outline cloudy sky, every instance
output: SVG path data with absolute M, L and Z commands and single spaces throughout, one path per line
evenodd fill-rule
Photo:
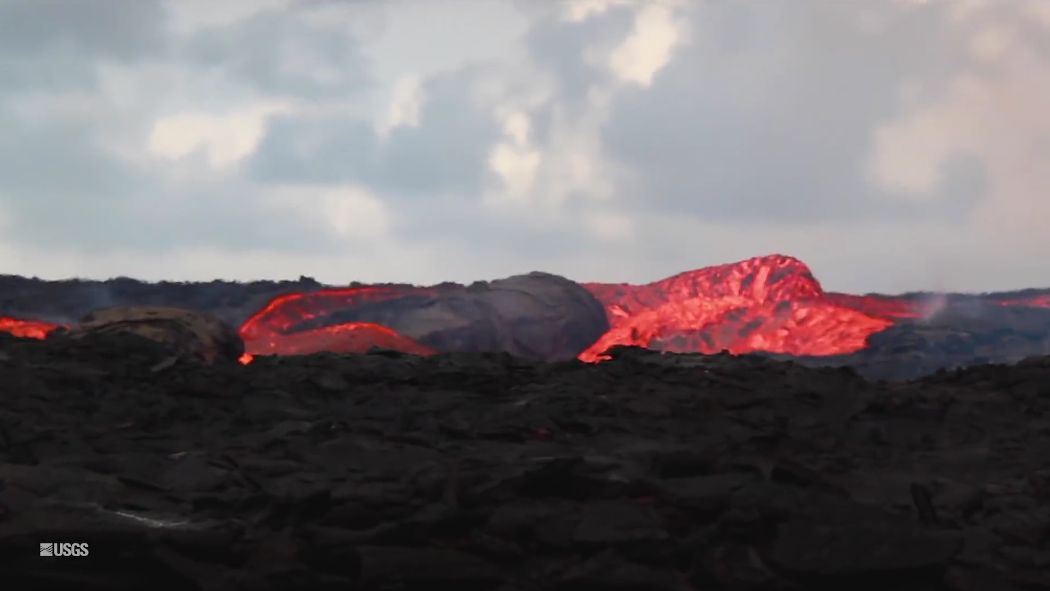
M 0 5 L 0 272 L 55 278 L 133 276 L 148 279 L 234 279 L 315 277 L 323 281 L 471 281 L 542 269 L 582 280 L 645 282 L 688 269 L 776 252 L 798 256 L 833 290 L 894 291 L 921 289 L 993 290 L 1050 284 L 1050 1 L 1018 0 L 1 0 Z

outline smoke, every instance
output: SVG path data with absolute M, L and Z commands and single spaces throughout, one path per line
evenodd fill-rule
M 935 293 L 924 294 L 918 305 L 918 310 L 920 315 L 920 322 L 927 323 L 931 322 L 937 318 L 947 308 L 949 303 L 947 294 L 940 292 Z
M 102 283 L 89 283 L 83 285 L 80 296 L 88 311 L 98 310 L 113 307 L 119 304 L 114 296 L 112 286 Z

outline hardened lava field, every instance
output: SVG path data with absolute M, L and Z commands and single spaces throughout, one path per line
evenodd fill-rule
M 231 357 L 202 365 L 136 335 L 102 333 L 85 338 L 17 339 L 0 335 L 0 381 L 4 386 L 0 433 L 0 578 L 19 589 L 647 589 L 682 591 L 708 589 L 1050 589 L 1050 360 L 1036 357 L 1016 366 L 981 366 L 898 385 L 870 383 L 848 369 L 815 369 L 753 356 L 661 354 L 633 348 L 613 349 L 605 363 L 529 361 L 503 354 L 434 354 L 426 357 L 387 352 L 258 358 L 248 366 Z M 90 556 L 56 560 L 36 556 L 38 541 L 87 542 Z

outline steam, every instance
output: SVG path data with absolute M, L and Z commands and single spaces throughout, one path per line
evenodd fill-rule
M 81 297 L 85 303 L 88 311 L 98 310 L 113 307 L 118 304 L 116 298 L 114 297 L 112 287 L 104 283 L 91 283 L 83 286 Z
M 947 309 L 949 303 L 947 294 L 940 292 L 935 293 L 924 294 L 917 307 L 920 317 L 920 322 L 930 322 L 934 320 Z

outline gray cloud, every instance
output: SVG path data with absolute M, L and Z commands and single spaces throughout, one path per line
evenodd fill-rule
M 12 114 L 0 112 L 0 126 L 6 131 L 0 137 L 0 204 L 14 221 L 13 226 L 4 232 L 7 236 L 25 243 L 92 244 L 95 238 L 111 240 L 126 230 L 117 219 L 135 203 L 128 194 L 145 179 L 109 155 L 93 142 L 91 126 L 87 122 L 56 119 L 43 124 L 24 123 Z
M 396 190 L 414 193 L 437 193 L 445 191 L 476 193 L 485 174 L 485 161 L 498 130 L 491 113 L 486 113 L 472 100 L 471 87 L 473 80 L 484 73 L 480 68 L 468 67 L 449 74 L 438 75 L 423 86 L 424 103 L 418 127 L 401 127 L 393 130 L 384 149 L 380 174 L 384 183 Z
M 0 138 L 0 207 L 10 220 L 3 236 L 28 248 L 70 248 L 80 252 L 110 253 L 130 249 L 139 252 L 159 252 L 182 247 L 218 246 L 232 251 L 264 247 L 296 252 L 319 252 L 337 246 L 334 238 L 318 231 L 308 220 L 292 217 L 283 212 L 264 209 L 254 187 L 235 181 L 178 181 L 163 170 L 144 168 L 124 161 L 98 147 L 95 130 L 66 123 L 28 129 L 8 120 L 2 127 L 9 132 Z
M 0 56 L 0 97 L 6 94 L 16 94 L 28 91 L 35 91 L 52 93 L 93 87 L 97 79 L 93 64 L 84 60 L 81 56 L 61 55 L 42 56 L 38 55 Z
M 555 73 L 561 97 L 579 101 L 597 83 L 610 78 L 609 72 L 596 64 L 588 63 L 585 57 L 589 46 L 613 46 L 627 35 L 632 24 L 633 12 L 626 7 L 621 6 L 581 22 L 564 21 L 557 13 L 544 12 L 531 28 L 526 40 L 531 55 L 539 65 Z
M 392 231 L 398 242 L 423 247 L 439 243 L 451 248 L 474 250 L 485 253 L 486 258 L 508 261 L 518 260 L 523 252 L 536 260 L 554 261 L 569 252 L 582 252 L 594 247 L 574 216 L 567 216 L 557 219 L 547 219 L 517 215 L 513 212 L 492 211 L 480 206 L 475 198 L 462 196 L 437 196 L 413 203 L 411 215 L 400 215 Z M 523 271 L 530 263 L 518 263 L 513 272 Z
M 638 172 L 640 181 L 629 197 L 654 207 L 707 219 L 795 221 L 946 214 L 974 201 L 953 196 L 936 207 L 886 199 L 864 181 L 874 127 L 898 113 L 902 84 L 916 79 L 934 93 L 967 63 L 957 58 L 962 39 L 935 9 L 917 11 L 886 2 L 867 6 L 886 22 L 878 32 L 865 29 L 855 5 L 824 2 L 792 3 L 771 1 L 758 10 L 744 3 L 695 3 L 687 13 L 694 43 L 682 48 L 649 88 L 640 88 L 617 94 L 609 124 L 604 129 L 605 145 L 617 162 Z M 953 178 L 946 186 L 959 187 L 960 181 Z
M 477 67 L 467 67 L 450 73 L 437 75 L 422 86 L 424 101 L 417 126 L 396 127 L 382 141 L 368 122 L 342 116 L 277 116 L 271 120 L 266 135 L 247 169 L 255 178 L 269 182 L 334 183 L 354 181 L 366 183 L 384 194 L 430 196 L 448 192 L 474 196 L 479 190 L 485 174 L 485 159 L 499 132 L 491 113 L 484 112 L 471 96 L 470 88 L 483 71 Z
M 362 178 L 374 178 L 378 169 L 377 154 L 378 141 L 374 130 L 365 121 L 336 116 L 313 117 L 298 115 L 275 115 L 269 119 L 264 137 L 254 155 L 245 166 L 248 174 L 260 181 L 274 183 L 339 183 Z
M 254 85 L 260 90 L 276 96 L 294 96 L 312 98 L 338 97 L 345 98 L 368 83 L 368 60 L 361 51 L 358 40 L 349 34 L 346 27 L 321 27 L 293 17 L 288 11 L 271 10 L 255 14 L 231 25 L 214 26 L 194 34 L 188 43 L 186 53 L 196 66 L 240 78 Z
M 165 49 L 165 14 L 162 0 L 115 0 L 103 2 L 73 2 L 66 0 L 6 0 L 0 3 L 0 96 L 30 91 L 57 92 L 96 87 L 97 67 L 102 60 L 132 62 L 162 53 Z
M 7 56 L 14 55 L 39 54 L 56 50 L 74 52 L 82 56 L 133 59 L 156 52 L 163 47 L 165 15 L 163 3 L 159 0 L 107 0 L 103 2 L 88 2 L 64 0 L 5 0 L 0 6 L 0 54 Z
M 615 75 L 612 54 L 635 36 L 639 10 L 659 3 L 625 2 L 575 23 L 562 18 L 566 4 L 517 0 L 485 14 L 502 21 L 470 38 L 473 27 L 462 23 L 455 42 L 427 52 L 443 38 L 425 17 L 411 24 L 413 0 L 397 3 L 294 3 L 292 8 L 256 10 L 247 2 L 224 24 L 175 31 L 169 18 L 175 1 L 10 0 L 0 10 L 0 257 L 63 250 L 88 263 L 119 254 L 207 250 L 207 274 L 249 264 L 258 249 L 281 255 L 273 275 L 294 276 L 320 259 L 347 280 L 363 265 L 397 280 L 432 279 L 435 267 L 469 279 L 541 268 L 589 279 L 646 280 L 687 268 L 777 251 L 804 257 L 836 289 L 929 289 L 930 268 L 961 285 L 991 288 L 1050 282 L 1044 240 L 983 220 L 1045 210 L 1025 201 L 1043 177 L 1011 162 L 1041 162 L 1036 100 L 1050 90 L 1050 29 L 1021 14 L 1024 3 L 996 3 L 962 19 L 953 15 L 963 3 L 776 1 L 762 3 L 681 1 L 677 23 L 688 33 L 646 87 Z M 378 133 L 396 81 L 418 78 L 421 101 L 418 122 Z M 1004 46 L 1010 60 L 975 60 L 973 45 L 979 33 Z M 880 149 L 901 157 L 881 160 L 880 174 L 925 188 L 912 195 L 869 170 Z M 157 122 L 165 122 L 166 153 L 149 143 Z M 995 125 L 965 127 L 969 116 L 997 120 Z M 368 27 L 355 22 L 356 6 L 368 11 Z M 375 230 L 364 241 L 355 235 L 374 222 Z M 341 268 L 342 256 L 352 257 L 359 267 Z M 179 268 L 193 270 L 200 259 L 190 257 Z M 1007 257 L 1025 258 L 1024 264 L 1002 265 Z
M 317 253 L 339 247 L 340 241 L 329 233 L 317 231 L 316 221 L 265 206 L 264 190 L 235 177 L 215 177 L 199 149 L 175 163 L 130 160 L 117 149 L 114 138 L 149 131 L 151 110 L 143 104 L 126 111 L 108 103 L 99 84 L 98 67 L 107 62 L 123 68 L 134 85 L 136 61 L 147 57 L 174 70 L 187 66 L 165 52 L 183 42 L 184 50 L 201 58 L 234 59 L 233 69 L 264 88 L 309 94 L 319 91 L 312 81 L 252 58 L 256 47 L 271 51 L 262 57 L 276 58 L 279 51 L 307 42 L 327 60 L 345 60 L 345 79 L 324 89 L 332 92 L 362 84 L 363 61 L 350 39 L 341 44 L 333 35 L 314 36 L 306 27 L 283 28 L 280 13 L 265 14 L 235 25 L 232 31 L 213 30 L 189 40 L 179 40 L 171 33 L 164 1 L 134 0 L 96 3 L 56 0 L 0 2 L 0 130 L 0 221 L 5 221 L 3 240 L 30 249 L 71 249 L 79 253 L 160 252 L 176 249 L 216 247 L 231 252 L 269 247 L 291 253 Z M 151 79 L 143 74 L 132 88 L 135 97 L 157 99 L 150 94 L 165 91 L 147 87 Z M 29 92 L 55 101 L 54 113 L 19 95 Z M 225 32 L 243 48 L 220 43 Z M 269 33 L 284 37 L 284 45 L 274 46 Z M 195 170 L 199 176 L 190 179 L 176 169 Z M 26 106 L 33 106 L 33 116 L 25 116 Z

